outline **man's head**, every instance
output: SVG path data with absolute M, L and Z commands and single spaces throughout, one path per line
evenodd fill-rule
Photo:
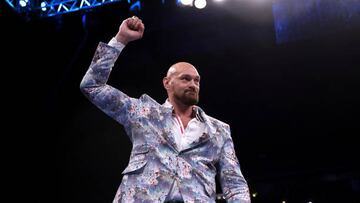
M 189 106 L 197 104 L 199 100 L 200 80 L 200 76 L 197 71 L 195 67 L 189 63 L 185 62 L 180 62 L 171 66 L 168 71 L 166 76 L 163 80 L 163 84 L 167 92 L 169 98 L 171 102 L 175 102 L 184 105 Z

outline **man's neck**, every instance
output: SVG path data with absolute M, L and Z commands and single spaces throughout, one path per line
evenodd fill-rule
M 173 105 L 175 113 L 176 114 L 181 117 L 183 117 L 192 118 L 193 116 L 193 105 L 186 105 L 182 103 L 174 101 L 169 100 L 169 102 Z

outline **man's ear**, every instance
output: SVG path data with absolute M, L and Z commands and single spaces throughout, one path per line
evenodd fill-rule
M 164 77 L 163 80 L 163 85 L 166 90 L 167 90 L 171 87 L 169 85 L 170 81 L 170 78 L 166 77 Z

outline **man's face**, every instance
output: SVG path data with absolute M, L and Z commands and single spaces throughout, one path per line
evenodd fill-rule
M 183 104 L 188 105 L 194 105 L 198 103 L 199 99 L 200 81 L 200 77 L 198 73 L 195 68 L 186 66 L 184 67 L 179 68 L 175 74 L 171 76 L 170 83 L 171 92 L 172 92 L 175 99 L 182 102 Z

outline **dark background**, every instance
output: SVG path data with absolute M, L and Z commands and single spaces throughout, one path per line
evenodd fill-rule
M 166 97 L 161 81 L 169 66 L 177 61 L 188 61 L 197 67 L 202 78 L 199 105 L 210 115 L 230 124 L 242 171 L 249 184 L 251 193 L 258 193 L 253 202 L 336 202 L 360 202 L 360 185 L 358 161 L 358 150 L 360 89 L 360 29 L 359 12 L 354 12 L 350 20 L 342 15 L 323 15 L 321 19 L 304 14 L 287 18 L 289 26 L 281 33 L 275 28 L 274 16 L 285 16 L 274 12 L 271 1 L 229 1 L 219 4 L 211 3 L 203 10 L 176 6 L 174 2 L 148 1 L 142 3 L 142 11 L 129 12 L 129 5 L 125 2 L 110 4 L 87 11 L 82 11 L 49 18 L 27 20 L 4 5 L 1 12 L 3 94 L 4 110 L 11 112 L 7 120 L 16 124 L 10 131 L 16 145 L 9 153 L 22 152 L 10 161 L 19 164 L 17 177 L 28 177 L 15 182 L 18 195 L 31 202 L 111 202 L 121 181 L 121 171 L 127 166 L 131 145 L 122 127 L 91 104 L 80 92 L 79 84 L 89 65 L 99 41 L 107 42 L 115 35 L 122 20 L 135 14 L 142 18 L 146 28 L 143 39 L 129 44 L 122 53 L 108 82 L 134 98 L 146 93 L 162 104 Z

